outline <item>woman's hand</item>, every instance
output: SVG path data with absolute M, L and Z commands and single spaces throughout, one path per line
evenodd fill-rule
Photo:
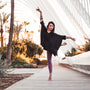
M 76 39 L 74 38 L 70 38 L 74 41 L 76 41 Z
M 67 37 L 67 39 L 72 39 L 70 40 L 76 41 L 76 39 L 71 37 Z
M 39 9 L 39 6 L 36 10 L 41 13 L 43 12 Z
M 39 7 L 36 9 L 39 13 L 40 11 L 40 22 L 44 21 L 43 20 L 42 12 L 39 8 Z

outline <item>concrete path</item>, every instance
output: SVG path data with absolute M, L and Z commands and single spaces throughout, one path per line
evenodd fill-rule
M 19 68 L 21 69 L 17 68 L 13 68 L 13 69 L 6 70 L 8 71 L 8 74 L 34 74 L 40 71 L 41 70 L 43 69 L 39 68 L 32 68 L 34 69 L 30 68 Z
M 82 73 L 78 72 L 68 68 L 58 65 L 54 64 L 56 65 L 53 65 L 53 77 L 52 75 L 53 80 L 52 81 L 48 81 L 48 67 L 46 67 L 36 73 L 30 77 L 22 80 L 14 84 L 5 90 L 90 90 L 90 76 L 88 75 L 86 75 Z

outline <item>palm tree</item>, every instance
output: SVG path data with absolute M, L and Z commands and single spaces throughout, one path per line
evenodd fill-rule
M 18 37 L 16 38 L 18 41 L 19 37 L 19 34 L 22 28 L 22 24 L 18 25 L 19 24 L 15 25 L 14 26 L 13 32 L 14 36 L 14 40 L 16 35 Z
M 26 31 L 26 26 L 30 24 L 30 22 L 24 21 L 25 29 L 25 33 Z
M 11 0 L 11 16 L 10 27 L 9 38 L 9 42 L 7 48 L 7 62 L 10 63 L 11 59 L 12 47 L 12 43 L 13 31 L 14 19 L 14 0 Z
M 0 9 L 1 9 L 7 4 L 5 3 L 4 5 L 0 5 Z M 2 2 L 1 0 L 0 3 Z
M 0 13 L 0 18 L 1 28 L 0 33 L 1 31 L 1 47 L 3 47 L 3 25 L 8 22 L 8 19 L 10 15 L 11 14 L 7 14 L 3 12 L 4 13 Z
M 2 22 L 1 24 L 1 31 L 0 29 L 1 35 L 1 44 L 2 42 L 1 46 L 3 46 L 3 38 L 2 40 L 3 36 L 3 32 L 2 27 Z M 0 9 L 2 9 L 6 4 L 2 5 L 0 5 Z M 1 0 L 0 3 L 2 2 Z M 1 21 L 1 20 L 0 19 L 0 21 Z

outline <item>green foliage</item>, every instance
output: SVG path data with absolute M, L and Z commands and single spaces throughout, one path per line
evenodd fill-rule
M 25 54 L 26 50 L 25 51 L 26 46 L 25 43 L 18 41 L 13 41 L 12 44 L 12 53 L 16 54 L 14 53 L 19 54 L 17 53 L 23 54 L 21 53 Z
M 90 43 L 88 43 L 85 47 L 85 51 L 90 51 Z
M 31 41 L 25 41 L 25 43 L 27 47 L 26 54 L 28 57 L 32 57 L 37 54 L 40 55 L 42 54 L 43 50 L 40 46 L 35 44 L 36 43 L 32 43 Z
M 19 58 L 15 59 L 17 60 L 13 60 L 11 66 L 14 68 L 37 68 L 37 65 L 29 64 Z
M 72 46 L 71 52 L 75 53 L 77 50 L 73 47 Z
M 40 56 L 42 54 L 43 50 L 41 47 L 38 47 L 38 50 L 37 52 Z
M 13 41 L 12 46 L 12 56 L 14 59 L 14 55 L 15 56 L 19 53 L 25 55 L 26 57 L 30 57 L 31 58 L 37 54 L 40 55 L 42 54 L 43 50 L 42 48 L 34 43 L 33 43 L 30 41 L 24 40 L 26 41 L 20 41 L 22 42 L 18 41 Z
M 70 51 L 66 51 L 68 52 L 64 55 L 67 56 L 72 56 L 72 52 L 71 54 Z
M 7 47 L 0 47 L 0 53 L 1 55 L 4 51 L 4 53 L 7 52 Z
M 7 58 L 6 57 L 7 53 L 5 52 L 3 52 L 2 55 L 1 59 L 3 60 Z
M 34 43 L 33 43 L 30 41 L 24 40 L 26 41 L 13 41 L 12 44 L 12 58 L 13 61 L 12 64 L 13 67 L 15 62 L 15 66 L 21 64 L 19 65 L 25 64 L 23 65 L 28 64 L 23 61 L 26 60 L 18 57 L 17 59 L 17 55 L 21 54 L 19 55 L 23 54 L 26 58 L 27 57 L 31 58 L 35 56 L 36 54 L 41 55 L 43 51 L 43 49 L 39 46 Z M 4 60 L 6 57 L 7 51 L 7 47 L 3 47 L 1 48 L 0 49 L 0 54 L 2 55 L 1 59 Z M 34 58 L 34 59 L 35 64 L 39 65 L 39 61 L 41 60 L 37 59 Z M 28 65 L 28 67 L 33 67 L 30 65 Z M 14 60 L 15 60 L 15 61 L 14 62 Z M 35 66 L 34 65 L 34 67 L 35 67 Z M 32 59 L 32 60 L 33 60 L 33 59 Z
M 15 67 L 13 66 L 18 65 L 16 66 L 27 64 L 25 61 L 20 58 L 15 58 L 17 59 L 13 60 L 11 66 Z
M 73 47 L 72 46 L 71 51 L 72 52 L 68 51 L 67 52 L 65 55 L 66 56 L 72 56 L 77 55 L 76 52 L 77 50 Z
M 1 58 L 3 61 L 6 57 L 7 51 L 7 47 L 0 47 L 0 50 Z
M 8 66 L 6 60 L 1 60 L 0 58 L 0 77 L 3 77 L 6 73 L 7 75 L 7 69 L 9 66 L 9 64 Z
M 38 46 L 30 41 L 28 42 L 26 42 L 27 48 L 26 55 L 30 57 L 33 57 L 36 53 L 37 55 Z
M 41 62 L 40 60 L 40 65 L 47 65 L 48 63 L 48 61 L 46 60 L 42 60 Z
M 33 60 L 37 63 L 35 64 L 39 65 L 40 61 L 38 58 L 33 58 Z

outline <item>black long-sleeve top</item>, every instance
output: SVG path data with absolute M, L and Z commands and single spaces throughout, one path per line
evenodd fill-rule
M 49 33 L 47 32 L 47 28 L 45 26 L 43 21 L 39 23 L 41 23 L 41 44 L 43 48 L 51 53 L 55 56 L 57 55 L 57 52 L 59 48 L 61 45 L 63 38 L 65 41 L 66 37 L 65 35 L 59 35 L 55 33 L 51 32 Z

